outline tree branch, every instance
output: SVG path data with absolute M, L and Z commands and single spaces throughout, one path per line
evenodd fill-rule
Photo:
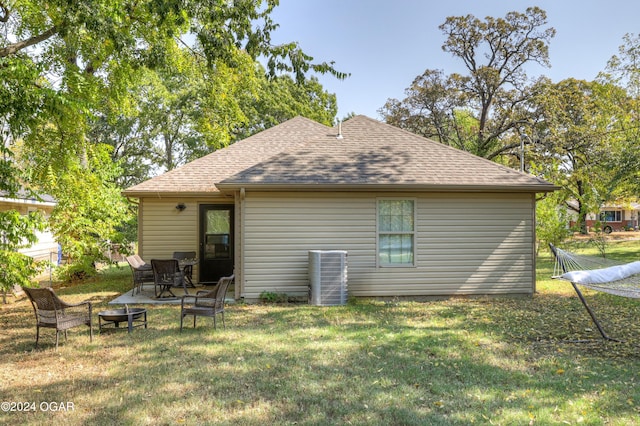
M 41 42 L 49 38 L 58 33 L 58 29 L 55 25 L 46 31 L 38 35 L 32 37 L 26 40 L 11 44 L 1 49 L 0 50 L 0 58 L 8 56 L 14 54 L 23 49 L 31 46 Z
M 8 22 L 9 18 L 10 12 L 9 8 L 3 3 L 5 2 L 0 2 L 0 9 L 2 13 L 0 16 L 0 22 L 4 23 Z
M 495 152 L 490 153 L 485 157 L 488 159 L 492 159 L 509 152 L 510 150 L 521 147 L 519 142 L 516 143 L 513 143 L 506 145 L 501 146 L 494 151 Z

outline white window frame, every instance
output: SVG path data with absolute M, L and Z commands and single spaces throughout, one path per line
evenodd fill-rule
M 379 268 L 411 268 L 416 267 L 416 250 L 417 244 L 416 240 L 417 230 L 417 198 L 403 197 L 382 197 L 376 199 L 376 250 L 375 254 L 376 258 L 376 266 Z M 393 232 L 380 232 L 380 204 L 385 201 L 413 201 L 413 231 Z M 396 234 L 411 235 L 413 242 L 412 247 L 413 251 L 412 256 L 412 263 L 381 263 L 380 258 L 380 235 L 389 235 L 391 234 Z
M 608 223 L 617 222 L 622 222 L 622 211 L 618 210 L 606 210 L 602 211 L 599 218 L 601 222 L 610 222 Z M 607 213 L 611 213 L 614 218 L 614 220 L 608 220 L 606 219 Z

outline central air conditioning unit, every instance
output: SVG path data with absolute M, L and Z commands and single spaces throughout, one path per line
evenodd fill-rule
M 313 305 L 326 306 L 345 305 L 347 300 L 347 252 L 336 250 L 331 251 L 313 250 L 309 252 L 309 303 Z

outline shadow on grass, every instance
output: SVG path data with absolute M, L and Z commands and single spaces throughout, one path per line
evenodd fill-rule
M 210 320 L 199 320 L 198 327 L 179 332 L 179 306 L 148 307 L 149 328 L 98 334 L 91 344 L 85 328 L 74 329 L 57 353 L 53 349 L 53 332 L 44 335 L 41 350 L 34 351 L 35 329 L 32 309 L 26 300 L 3 308 L 0 340 L 1 378 L 0 390 L 6 399 L 16 401 L 72 401 L 73 412 L 0 412 L 0 423 L 131 424 L 329 424 L 342 423 L 365 424 L 517 424 L 540 423 L 635 424 L 640 404 L 640 389 L 637 385 L 638 351 L 633 344 L 608 343 L 597 339 L 585 310 L 576 298 L 545 292 L 528 299 L 455 299 L 433 302 L 380 302 L 361 300 L 346 306 L 328 308 L 305 305 L 235 305 L 227 308 L 227 328 L 214 330 Z M 589 293 L 590 301 L 612 331 L 636 341 L 640 333 L 636 323 L 638 303 L 606 295 Z M 75 286 L 64 289 L 66 296 L 95 298 L 95 313 L 107 304 L 106 290 L 95 283 L 93 293 Z M 566 344 L 563 339 L 594 338 L 589 345 Z

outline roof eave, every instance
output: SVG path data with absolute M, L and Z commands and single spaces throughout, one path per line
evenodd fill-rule
M 127 198 L 154 198 L 158 199 L 169 198 L 226 198 L 228 195 L 217 190 L 215 191 L 129 191 L 127 190 L 120 193 Z
M 552 192 L 561 188 L 550 184 L 506 185 L 482 185 L 464 184 L 458 185 L 436 184 L 343 184 L 312 184 L 308 183 L 300 184 L 254 183 L 220 183 L 216 185 L 221 191 L 226 192 L 240 189 L 266 191 L 289 191 L 293 192 L 316 191 L 351 191 L 355 192 L 388 191 L 419 192 L 495 192 L 513 193 L 515 192 L 538 193 L 545 193 Z
M 14 198 L 4 197 L 0 197 L 0 201 L 9 203 L 18 204 L 24 204 L 29 205 L 40 206 L 55 207 L 58 203 L 51 201 L 41 201 L 33 199 Z

